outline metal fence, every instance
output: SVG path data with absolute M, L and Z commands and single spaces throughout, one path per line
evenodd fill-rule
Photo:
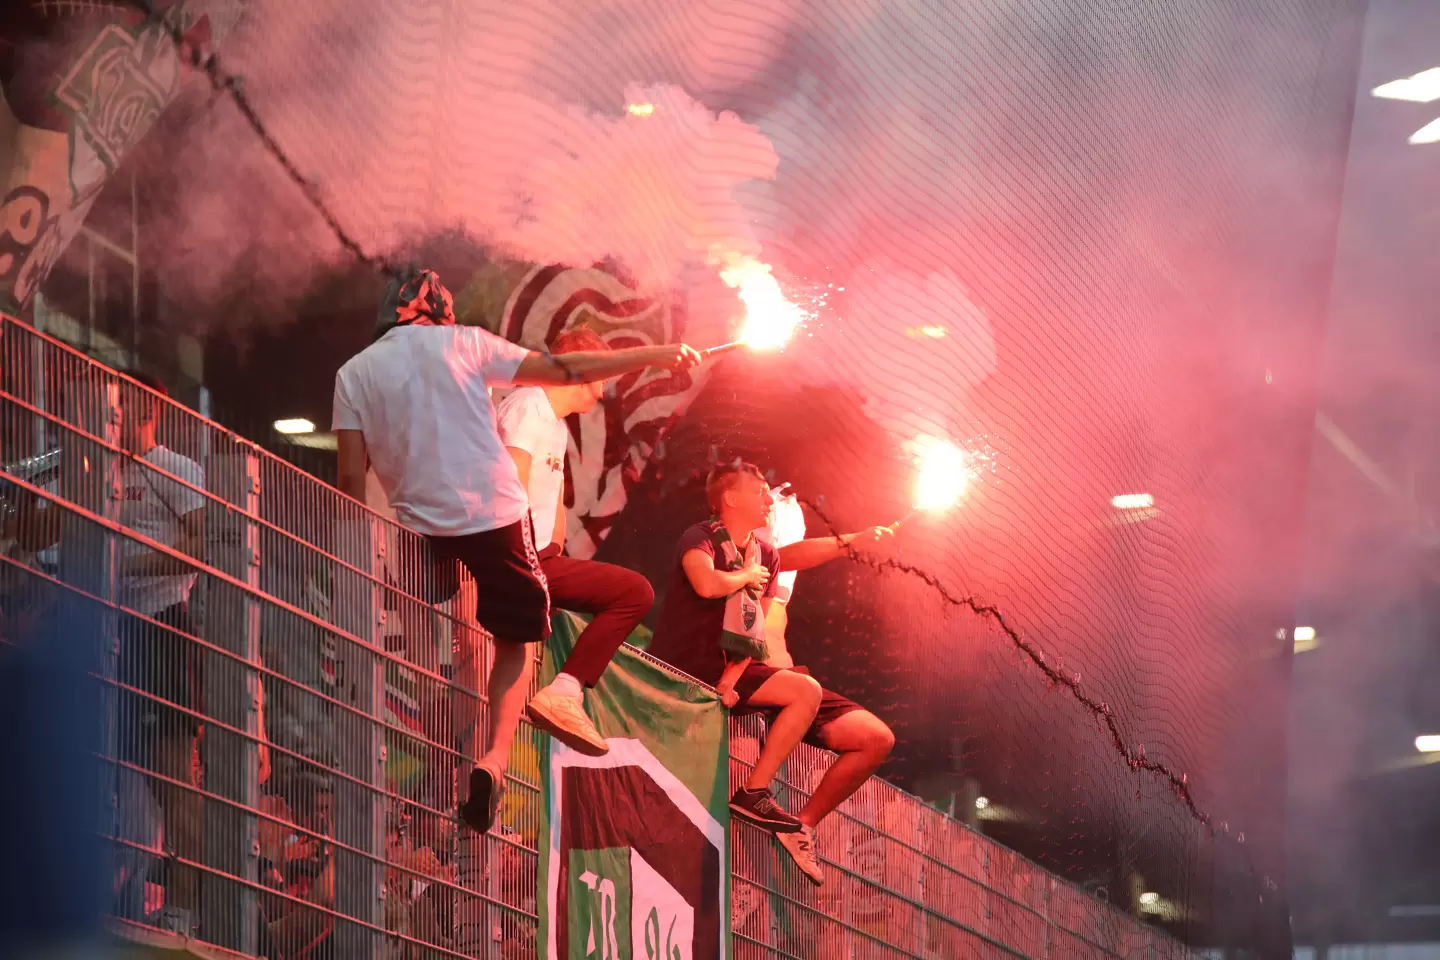
M 0 330 L 0 644 L 26 642 L 26 629 L 59 603 L 83 608 L 94 635 L 106 710 L 104 807 L 113 860 L 114 913 L 120 921 L 172 929 L 245 955 L 278 958 L 535 957 L 540 735 L 524 725 L 513 751 L 509 789 L 497 828 L 481 838 L 456 823 L 457 792 L 486 721 L 487 640 L 461 612 L 473 608 L 474 581 L 430 563 L 424 541 L 271 454 L 16 321 L 3 317 Z M 734 954 L 742 958 L 1162 957 L 1183 955 L 1184 948 L 883 782 L 871 781 L 822 827 L 818 842 L 831 879 L 811 888 L 762 832 L 737 823 L 732 832 Z M 803 746 L 784 771 L 781 798 L 792 809 L 823 767 L 821 752 Z M 744 765 L 760 733 L 752 720 L 735 723 L 733 765 Z M 155 540 L 166 526 L 182 532 L 175 549 Z

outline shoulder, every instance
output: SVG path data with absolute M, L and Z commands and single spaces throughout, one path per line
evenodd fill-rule
M 715 525 L 709 521 L 692 525 L 682 534 L 676 553 L 681 556 L 693 549 L 700 549 L 713 554 L 713 537 Z
M 538 387 L 530 386 L 518 388 L 509 392 L 497 405 L 497 410 L 510 412 L 521 415 L 531 415 L 541 412 L 541 404 L 548 406 L 548 401 L 543 390 Z
M 161 445 L 156 447 L 149 458 L 157 466 L 177 476 L 187 479 L 203 475 L 203 470 L 198 462 L 165 446 Z
M 780 559 L 779 550 L 775 545 L 761 540 L 759 544 L 761 561 L 762 565 L 773 571 L 777 568 Z

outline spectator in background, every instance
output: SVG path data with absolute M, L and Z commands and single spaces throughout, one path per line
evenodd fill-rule
M 169 394 L 162 381 L 141 371 L 128 371 L 120 383 L 121 449 L 119 524 L 146 539 L 178 552 L 182 557 L 127 537 L 117 538 L 117 601 L 124 611 L 119 623 L 118 683 L 140 693 L 121 697 L 119 758 L 184 786 L 151 782 L 162 815 L 166 847 L 180 860 L 199 861 L 202 801 L 192 788 L 198 786 L 198 739 L 202 726 L 200 659 L 193 641 L 196 631 L 188 608 L 197 568 L 183 557 L 204 558 L 204 473 L 199 464 L 158 442 L 157 429 Z M 193 935 L 199 904 L 199 874 L 195 869 L 171 860 L 166 885 L 166 901 L 157 922 L 167 930 Z M 62 506 L 51 504 L 40 508 L 32 522 L 21 526 L 22 546 L 36 553 L 59 543 Z
M 564 556 L 566 513 L 564 504 L 565 464 L 569 435 L 565 418 L 593 410 L 603 393 L 604 381 L 517 389 L 503 399 L 496 410 L 500 436 L 527 491 L 541 567 L 549 586 L 551 601 L 560 608 L 593 614 L 553 681 L 537 693 L 528 706 L 528 715 L 533 725 L 566 741 L 583 743 L 585 753 L 599 757 L 610 749 L 584 711 L 583 691 L 596 685 L 614 654 L 651 607 L 654 597 L 650 583 L 639 573 L 607 563 Z M 581 328 L 563 332 L 551 345 L 551 354 L 562 355 L 583 351 L 604 352 L 610 348 L 593 330 Z
M 429 538 L 439 559 L 462 561 L 479 584 L 475 618 L 495 638 L 494 661 L 487 684 L 491 723 L 484 752 L 469 776 L 469 794 L 460 807 L 461 818 L 477 832 L 487 832 L 493 823 L 529 679 L 532 655 L 527 646 L 549 636 L 549 593 L 533 541 L 527 493 L 498 435 L 489 390 L 494 386 L 578 384 L 601 380 L 653 366 L 683 371 L 699 362 L 701 355 L 686 345 L 666 345 L 559 357 L 534 352 L 477 327 L 456 326 L 451 295 L 432 271 L 413 271 L 391 283 L 381 307 L 379 337 L 337 372 L 333 424 L 337 434 L 338 480 L 341 491 L 363 503 L 366 469 L 371 462 L 400 521 Z M 560 733 L 557 738 L 579 750 L 588 744 Z

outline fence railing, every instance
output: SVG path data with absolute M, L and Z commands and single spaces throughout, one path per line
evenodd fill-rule
M 176 930 L 252 957 L 535 957 L 540 734 L 523 725 L 512 754 L 509 790 L 496 829 L 482 838 L 456 822 L 457 792 L 486 721 L 487 639 L 466 616 L 477 588 L 468 575 L 437 573 L 422 539 L 251 443 L 14 320 L 2 318 L 0 335 L 0 645 L 30 642 L 55 608 L 77 609 L 93 636 L 106 716 L 104 809 L 113 856 L 114 914 L 121 920 Z M 762 832 L 738 823 L 732 829 L 734 955 L 745 958 L 1159 957 L 1184 955 L 1184 948 L 1136 919 L 1092 898 L 888 784 L 873 780 L 821 827 L 818 844 L 830 878 L 818 891 L 803 879 Z M 781 800 L 792 809 L 826 762 L 821 752 L 803 746 L 782 773 Z M 752 758 L 759 731 L 753 719 L 733 723 L 734 766 Z

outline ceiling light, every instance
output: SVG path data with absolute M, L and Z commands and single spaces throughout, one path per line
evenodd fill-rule
M 1154 506 L 1154 496 L 1147 493 L 1138 493 L 1136 494 L 1125 494 L 1114 496 L 1111 501 L 1113 507 L 1117 509 L 1126 510 L 1146 509 Z
M 1140 904 L 1146 906 L 1153 906 L 1159 903 L 1160 897 L 1158 893 L 1151 891 L 1140 893 L 1139 900 Z
M 655 112 L 655 106 L 651 103 L 632 103 L 627 105 L 627 111 L 631 116 L 647 117 L 652 116 Z
M 1440 735 L 1422 735 L 1416 737 L 1415 742 L 1416 749 L 1422 753 L 1440 753 Z
M 273 425 L 276 431 L 283 434 L 306 434 L 314 432 L 316 426 L 306 418 L 289 418 L 275 421 Z
M 1392 81 L 1373 88 L 1372 95 L 1379 98 L 1403 100 L 1421 103 L 1428 103 L 1440 98 L 1440 66 L 1419 72 L 1409 77 Z
M 1409 137 L 1408 142 L 1413 145 L 1419 145 L 1440 142 L 1440 118 L 1424 126 Z
M 1311 641 L 1315 640 L 1316 636 L 1315 628 L 1308 626 L 1297 626 L 1294 631 L 1294 639 L 1298 642 Z
M 977 810 L 984 810 L 988 808 L 991 802 L 985 796 L 978 796 L 975 801 L 975 806 Z

